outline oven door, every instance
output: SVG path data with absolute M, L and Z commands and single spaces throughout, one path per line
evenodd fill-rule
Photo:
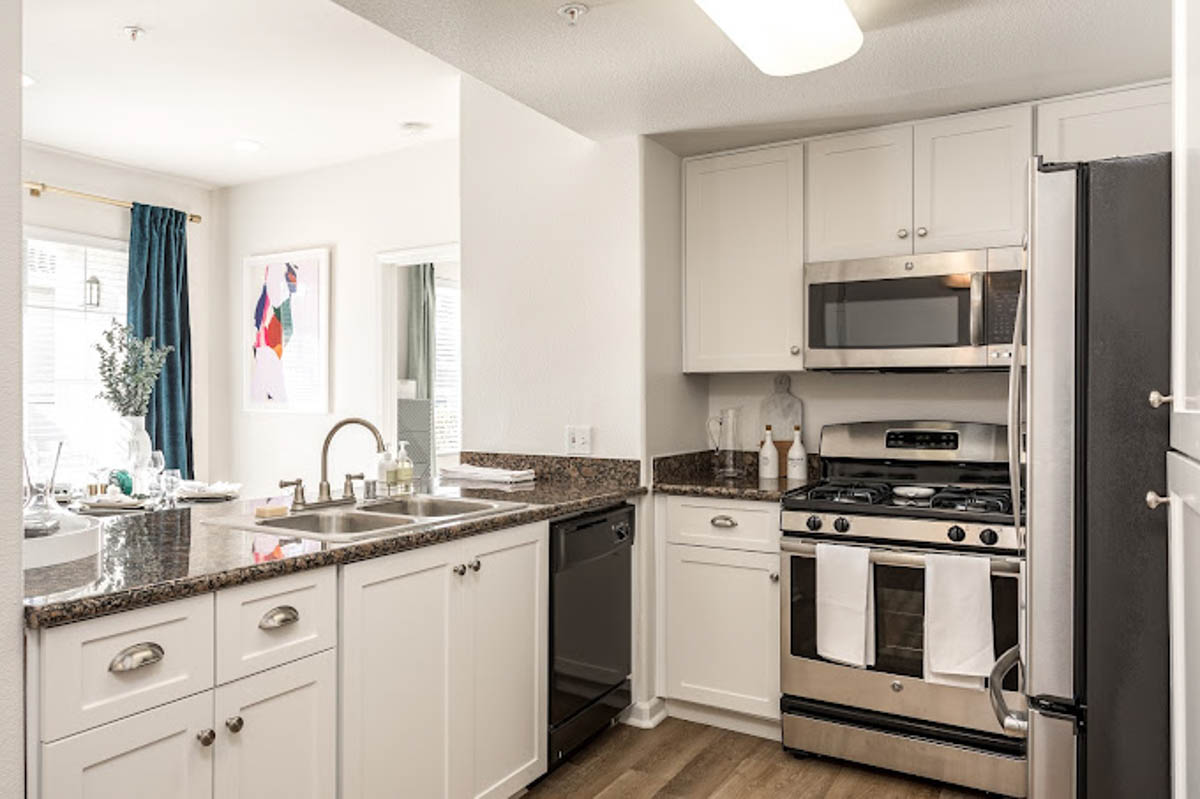
M 787 537 L 782 543 L 781 566 L 781 689 L 785 695 L 1013 737 L 1023 737 L 1022 733 L 1007 732 L 1000 726 L 992 709 L 987 691 L 927 683 L 923 680 L 924 594 L 924 560 L 922 551 L 872 547 L 871 559 L 875 582 L 876 664 L 866 670 L 828 662 L 818 656 L 816 646 L 816 570 L 815 541 Z M 1017 644 L 1019 632 L 1019 559 L 999 556 L 992 558 L 993 622 L 996 652 L 1002 652 Z M 1004 695 L 1012 710 L 1026 709 L 1014 670 L 1005 683 Z

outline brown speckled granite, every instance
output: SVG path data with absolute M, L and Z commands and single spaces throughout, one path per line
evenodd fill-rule
M 464 452 L 459 455 L 462 463 L 480 466 L 516 470 L 531 469 L 536 472 L 538 480 L 555 482 L 584 480 L 591 481 L 597 480 L 620 485 L 639 485 L 641 480 L 641 462 L 635 459 L 613 459 L 585 457 L 500 453 Z
M 99 555 L 84 560 L 25 571 L 25 622 L 29 628 L 51 627 L 164 602 L 304 570 L 363 560 L 537 521 L 547 520 L 607 506 L 647 492 L 641 486 L 598 481 L 584 482 L 540 481 L 528 489 L 442 489 L 437 493 L 530 503 L 522 508 L 494 516 L 437 524 L 416 531 L 346 544 L 333 544 L 294 536 L 244 531 L 220 524 L 201 524 L 206 517 L 214 521 L 233 514 L 252 514 L 253 501 L 115 517 L 104 521 Z
M 653 462 L 653 490 L 657 493 L 687 496 L 704 496 L 777 502 L 785 491 L 807 482 L 815 482 L 820 475 L 819 456 L 808 454 L 808 479 L 790 485 L 786 479 L 759 482 L 757 453 L 751 452 L 738 453 L 746 471 L 742 477 L 730 479 L 717 477 L 715 473 L 715 458 L 711 450 L 692 453 L 655 458 Z

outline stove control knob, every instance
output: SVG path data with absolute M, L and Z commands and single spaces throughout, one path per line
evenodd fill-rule
M 949 528 L 948 533 L 948 538 L 955 543 L 964 541 L 966 534 L 965 530 L 961 526 L 955 525 Z
M 834 525 L 835 530 L 839 533 L 845 533 L 849 531 L 851 522 L 843 517 L 840 517 L 835 520 Z
M 980 534 L 980 539 L 982 543 L 989 546 L 994 545 L 998 542 L 998 533 L 994 530 L 989 528 L 984 530 Z
M 809 530 L 815 532 L 821 529 L 822 525 L 822 521 L 821 518 L 815 515 L 810 515 L 806 521 L 806 525 Z

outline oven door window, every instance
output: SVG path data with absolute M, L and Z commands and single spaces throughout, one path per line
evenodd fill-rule
M 946 275 L 837 283 L 813 284 L 809 286 L 809 347 L 821 349 L 887 349 L 943 347 L 965 347 L 971 345 L 971 274 L 963 273 Z
M 870 670 L 917 678 L 923 678 L 924 608 L 924 570 L 919 568 L 875 564 L 873 568 L 875 581 L 876 663 Z M 790 625 L 788 647 L 791 657 L 820 660 L 816 646 L 817 615 L 816 604 L 816 562 L 814 557 L 790 556 Z M 997 655 L 1018 643 L 1018 586 L 1015 576 L 992 575 L 992 586 L 994 645 Z M 1016 670 L 1012 670 L 1003 686 L 1008 690 L 1017 690 Z

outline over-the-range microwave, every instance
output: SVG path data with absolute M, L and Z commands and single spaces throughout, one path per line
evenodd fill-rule
M 1026 258 L 1022 247 L 1012 247 L 811 263 L 805 266 L 804 283 L 806 323 L 805 369 L 944 369 L 1006 367 L 1011 361 L 1014 324 Z

